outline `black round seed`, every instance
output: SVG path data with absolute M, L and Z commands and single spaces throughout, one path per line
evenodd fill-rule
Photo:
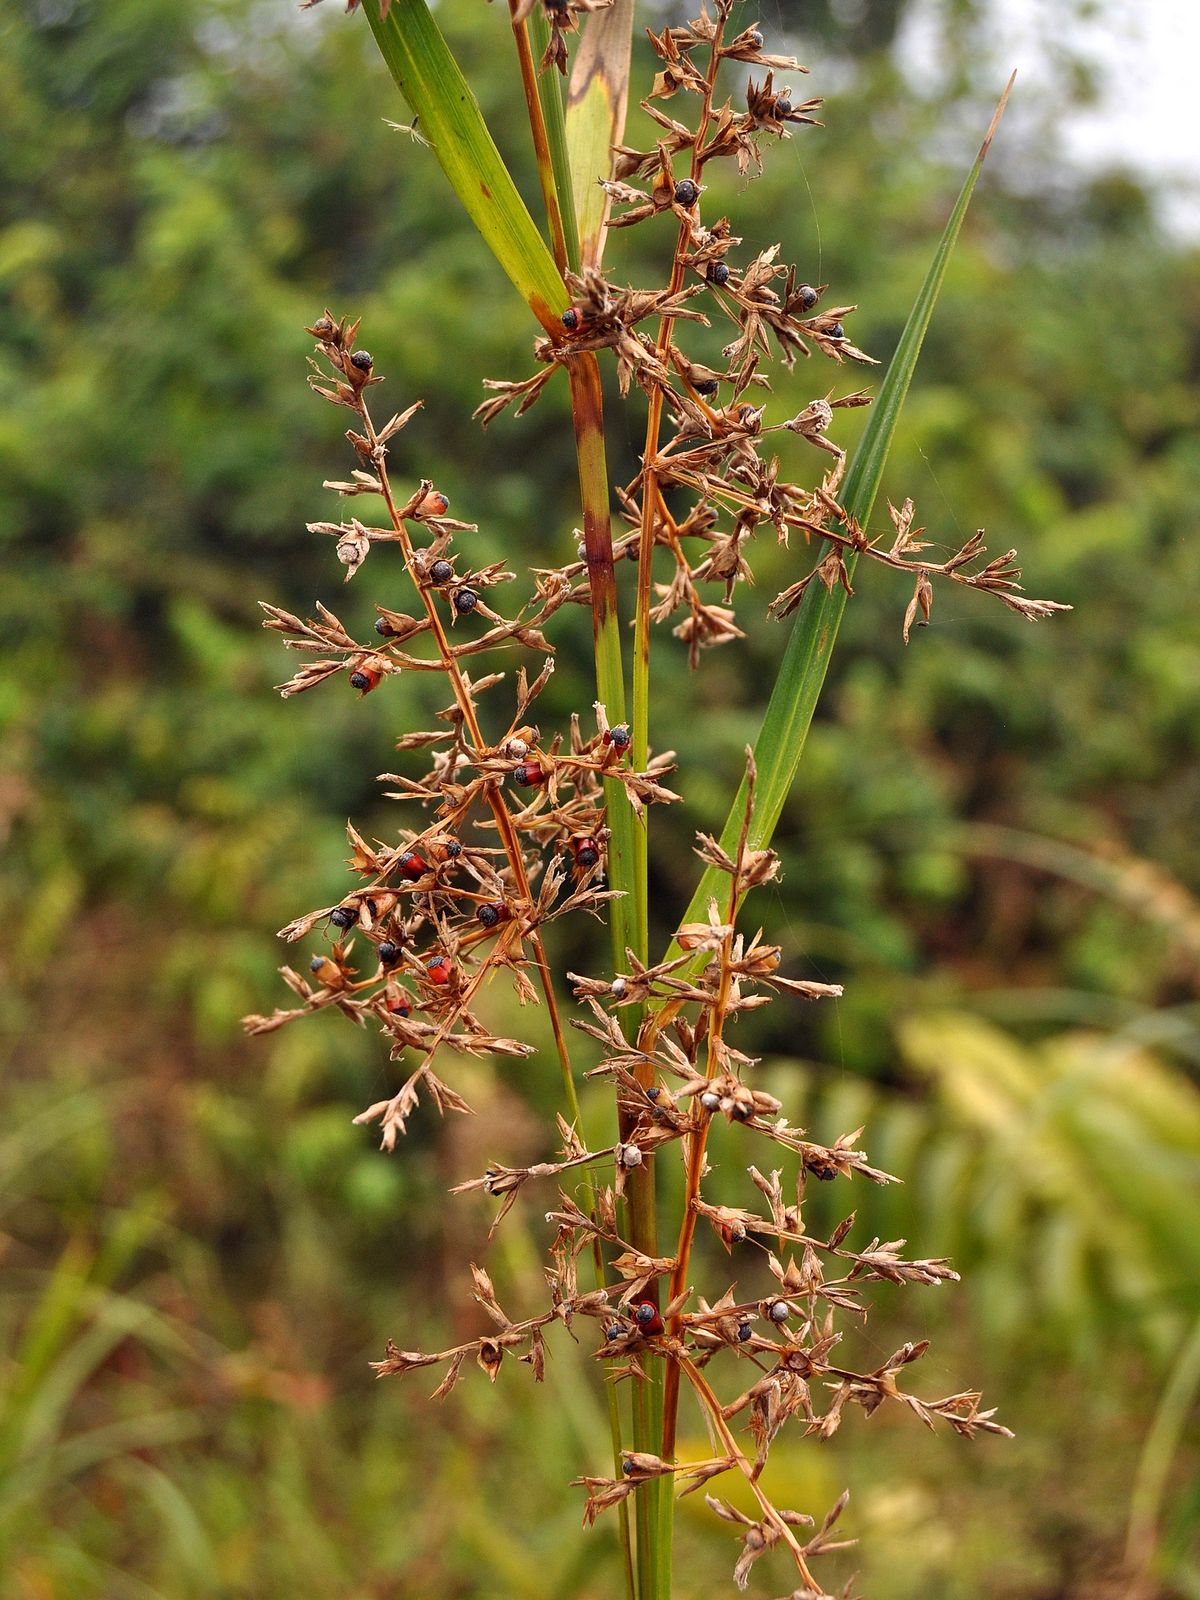
M 485 903 L 477 908 L 476 917 L 481 925 L 486 928 L 494 928 L 502 919 L 502 909 L 497 903 Z
M 831 339 L 842 340 L 845 336 L 843 327 L 840 322 L 836 322 L 828 331 L 828 335 Z
M 394 965 L 399 960 L 402 953 L 401 947 L 394 942 L 386 939 L 378 945 L 378 953 L 381 963 L 386 966 Z
M 386 617 L 380 616 L 375 621 L 374 628 L 377 634 L 383 637 L 388 637 L 392 635 L 393 631 L 392 626 Z
M 367 674 L 360 671 L 355 671 L 350 675 L 349 680 L 350 685 L 357 690 L 365 690 L 370 687 L 371 681 Z
M 310 961 L 310 972 L 317 973 L 324 966 L 325 958 L 319 955 L 314 955 Z
M 360 371 L 369 372 L 373 366 L 373 357 L 367 350 L 357 350 L 350 357 L 351 365 Z
M 696 202 L 699 196 L 698 186 L 690 179 L 684 179 L 675 185 L 674 198 L 676 203 L 686 208 L 692 207 Z
M 661 1088 L 658 1086 L 650 1086 L 645 1091 L 647 1098 L 655 1102 L 661 1095 Z
M 443 559 L 434 561 L 429 570 L 430 581 L 437 584 L 445 584 L 453 575 L 453 569 L 451 563 Z
M 799 303 L 804 310 L 810 310 L 817 304 L 819 297 L 817 291 L 808 285 L 802 285 L 798 292 Z
M 578 311 L 573 308 L 570 308 L 562 314 L 561 320 L 564 327 L 569 331 L 576 331 L 580 324 L 580 317 Z
M 719 389 L 719 381 L 715 379 L 705 379 L 697 382 L 694 386 L 698 395 L 706 398 L 710 398 L 716 395 Z
M 738 1342 L 747 1342 L 752 1336 L 752 1330 L 751 1326 L 747 1321 L 738 1325 L 737 1336 Z
M 462 853 L 462 847 L 461 842 L 455 839 L 451 839 L 446 842 L 444 849 L 445 854 L 448 859 L 457 859 Z
M 729 279 L 730 269 L 725 261 L 720 261 L 710 264 L 707 273 L 708 281 L 719 287 L 725 285 Z
M 461 614 L 465 615 L 474 611 L 478 604 L 478 595 L 471 588 L 462 588 L 455 592 L 453 602 L 455 609 Z
M 792 113 L 792 106 L 790 101 L 785 99 L 781 99 L 776 102 L 775 109 L 775 114 L 777 118 L 785 118 Z
M 748 43 L 755 48 L 761 48 L 764 42 L 764 38 L 762 34 L 759 30 L 755 29 L 750 32 L 748 36 Z
M 589 868 L 597 864 L 600 858 L 598 849 L 591 845 L 585 845 L 579 849 L 576 855 L 576 861 L 581 867 Z
M 622 1337 L 625 1332 L 624 1326 L 619 1323 L 611 1323 L 605 1330 L 605 1334 L 606 1340 L 612 1342 Z
M 642 1302 L 635 1311 L 635 1319 L 641 1326 L 648 1326 L 656 1320 L 658 1310 L 651 1302 Z
M 637 1470 L 635 1464 L 631 1459 L 625 1458 L 622 1463 L 622 1471 L 623 1475 L 630 1476 Z
M 347 929 L 355 925 L 358 919 L 357 908 L 350 906 L 339 906 L 333 910 L 330 916 L 331 923 L 341 929 Z
M 770 1319 L 777 1324 L 781 1324 L 787 1320 L 790 1311 L 789 1304 L 785 1301 L 780 1300 L 773 1303 L 769 1309 Z
M 610 730 L 609 741 L 612 747 L 618 750 L 627 749 L 631 742 L 631 732 L 629 726 L 625 724 L 620 724 Z

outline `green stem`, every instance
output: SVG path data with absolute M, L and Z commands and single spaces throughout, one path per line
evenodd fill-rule
M 597 694 L 612 724 L 625 719 L 625 693 L 609 509 L 609 486 L 603 428 L 603 406 L 598 365 L 593 354 L 582 352 L 568 364 L 592 605 Z M 636 876 L 635 821 L 623 785 L 611 778 L 604 781 L 608 829 L 608 881 L 619 894 L 610 904 L 610 928 L 614 971 L 627 966 L 625 950 L 634 944 L 638 904 L 645 898 L 645 880 Z M 627 1192 L 631 1243 L 646 1254 L 656 1254 L 656 1236 L 653 1161 L 631 1173 Z M 648 1381 L 635 1385 L 633 1397 L 633 1435 L 635 1449 L 654 1452 L 658 1446 L 657 1408 L 661 1403 L 661 1362 L 648 1362 Z M 638 1592 L 641 1600 L 655 1600 L 653 1569 L 657 1499 L 642 1489 L 636 1498 Z
M 538 78 L 538 90 L 544 117 L 558 207 L 565 235 L 567 265 L 574 274 L 581 272 L 580 240 L 566 131 L 565 115 L 559 73 L 549 69 Z M 529 17 L 527 25 L 534 48 L 540 57 L 549 40 L 549 26 L 541 6 L 535 6 Z

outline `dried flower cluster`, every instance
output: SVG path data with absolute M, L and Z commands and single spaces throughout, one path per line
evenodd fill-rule
M 543 1375 L 546 1330 L 557 1323 L 592 1342 L 608 1381 L 642 1384 L 651 1358 L 665 1365 L 665 1422 L 659 1451 L 622 1449 L 611 1478 L 584 1478 L 587 1522 L 661 1479 L 688 1494 L 733 1471 L 746 1478 L 760 1513 L 751 1519 L 709 1494 L 708 1505 L 736 1528 L 742 1547 L 733 1575 L 741 1588 L 758 1558 L 780 1549 L 798 1575 L 792 1600 L 824 1595 L 809 1563 L 843 1543 L 832 1535 L 844 1496 L 814 1533 L 808 1516 L 772 1505 L 760 1483 L 770 1445 L 786 1422 L 828 1440 L 851 1405 L 868 1415 L 888 1401 L 965 1435 L 1005 1432 L 972 1391 L 926 1400 L 906 1386 L 925 1343 L 906 1344 L 873 1371 L 841 1363 L 842 1325 L 865 1317 L 864 1284 L 935 1284 L 956 1277 L 945 1261 L 906 1258 L 903 1240 L 851 1243 L 852 1214 L 824 1239 L 807 1231 L 803 1206 L 810 1180 L 892 1181 L 858 1149 L 859 1129 L 827 1146 L 812 1141 L 755 1082 L 755 1061 L 730 1042 L 736 1018 L 775 999 L 816 1002 L 841 990 L 781 975 L 782 950 L 738 929 L 744 895 L 778 874 L 776 854 L 749 846 L 757 774 L 748 758 L 746 815 L 735 853 L 701 834 L 696 854 L 728 883 L 704 921 L 679 927 L 671 957 L 651 966 L 630 952 L 623 971 L 570 978 L 582 1011 L 572 1022 L 601 1053 L 589 1076 L 612 1084 L 617 1110 L 615 1139 L 589 1150 L 579 1128 L 570 1053 L 541 934 L 544 925 L 574 910 L 605 915 L 608 779 L 642 825 L 648 806 L 676 801 L 670 752 L 637 762 L 638 730 L 609 724 L 604 705 L 547 738 L 531 717 L 554 663 L 544 629 L 563 604 L 589 604 L 587 552 L 559 568 L 533 571 L 529 600 L 506 617 L 498 594 L 516 576 L 498 564 L 475 569 L 460 548 L 473 526 L 450 517 L 447 499 L 424 477 L 406 494 L 393 487 L 388 452 L 416 405 L 375 426 L 368 397 L 380 379 L 352 324 L 325 314 L 314 323 L 313 390 L 353 414 L 354 472 L 326 488 L 385 508 L 377 526 L 348 514 L 310 529 L 331 539 L 348 581 L 378 545 L 395 545 L 413 589 L 409 610 L 378 604 L 374 640 L 357 641 L 325 606 L 308 621 L 266 605 L 266 625 L 309 660 L 279 690 L 290 696 L 342 676 L 362 695 L 410 672 L 443 674 L 450 693 L 433 729 L 403 734 L 396 749 L 423 755 L 423 770 L 384 774 L 390 797 L 417 803 L 431 821 L 372 844 L 350 827 L 352 884 L 338 904 L 308 912 L 281 930 L 289 942 L 321 936 L 306 974 L 282 969 L 300 1005 L 246 1021 L 257 1034 L 330 1007 L 380 1029 L 405 1072 L 399 1089 L 356 1119 L 378 1124 L 389 1151 L 424 1097 L 441 1112 L 471 1109 L 440 1074 L 453 1053 L 527 1056 L 530 1045 L 493 1033 L 477 1008 L 486 978 L 504 970 L 521 1000 L 547 1005 L 569 1098 L 554 1157 L 523 1168 L 496 1163 L 455 1189 L 495 1201 L 495 1227 L 531 1185 L 552 1228 L 547 1309 L 521 1320 L 508 1316 L 482 1268 L 471 1267 L 486 1328 L 476 1339 L 430 1355 L 388 1346 L 380 1377 L 438 1365 L 440 1398 L 476 1363 L 494 1381 L 508 1353 Z M 815 579 L 850 590 L 846 557 L 857 553 L 906 572 L 914 585 L 902 632 L 929 618 L 935 578 L 986 591 L 1031 620 L 1064 608 L 1022 596 L 1012 552 L 989 562 L 978 534 L 945 560 L 931 561 L 910 501 L 892 512 L 887 535 L 861 527 L 838 501 L 846 455 L 828 435 L 838 409 L 870 403 L 862 390 L 816 397 L 795 416 L 769 423 L 764 362 L 811 356 L 870 364 L 844 330 L 853 305 L 832 305 L 771 247 L 739 266 L 730 220 L 706 216 L 704 174 L 717 159 L 757 172 L 764 143 L 812 123 L 819 101 L 799 98 L 787 77 L 806 69 L 766 50 L 759 26 L 730 32 L 731 0 L 718 0 L 715 13 L 649 37 L 661 65 L 644 107 L 662 133 L 652 150 L 618 146 L 608 192 L 619 228 L 673 218 L 677 234 L 665 287 L 624 289 L 595 267 L 565 278 L 573 298 L 559 334 L 536 339 L 537 371 L 526 380 L 493 380 L 478 414 L 485 426 L 510 407 L 520 417 L 582 353 L 611 352 L 622 394 L 636 386 L 648 396 L 647 440 L 640 473 L 617 493 L 630 529 L 614 542 L 614 557 L 637 561 L 641 622 L 672 620 L 694 666 L 703 650 L 742 636 L 732 605 L 760 527 L 818 538 L 824 550 L 766 609 L 785 616 Z M 650 1253 L 631 1240 L 626 1195 L 632 1176 L 677 1158 L 685 1171 L 685 1204 L 669 1254 Z M 761 1170 L 748 1151 L 746 1206 L 717 1205 L 704 1195 L 708 1134 L 717 1117 L 772 1148 Z M 485 734 L 482 696 L 503 684 L 502 672 L 469 673 L 470 658 L 520 647 L 539 656 L 536 672 L 517 671 L 514 701 Z M 705 1297 L 690 1281 L 697 1228 L 738 1254 L 737 1282 Z M 815 486 L 786 482 L 771 448 L 792 433 L 833 459 Z M 690 1393 L 708 1429 L 712 1458 L 683 1465 L 674 1460 L 679 1393 Z M 675 333 L 717 315 L 733 329 L 719 371 L 687 356 Z M 567 38 L 594 0 L 542 0 L 552 31 L 543 65 L 565 69 Z M 741 106 L 716 98 L 722 62 L 750 68 Z M 652 582 L 654 547 L 668 551 L 670 581 Z M 720 1399 L 708 1371 L 729 1375 L 732 1398 Z M 686 119 L 661 109 L 677 97 L 693 110 Z M 579 1284 L 580 1257 L 590 1259 L 591 1283 Z

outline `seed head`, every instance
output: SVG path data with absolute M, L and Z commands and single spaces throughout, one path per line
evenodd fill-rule
M 381 962 L 385 967 L 394 965 L 400 960 L 403 948 L 392 940 L 383 940 L 378 947 L 378 955 Z
M 837 340 L 842 340 L 845 336 L 843 327 L 840 322 L 836 322 L 831 328 L 827 330 L 827 336 L 832 339 Z
M 350 358 L 350 365 L 361 372 L 370 373 L 373 366 L 373 357 L 368 351 L 360 349 L 354 352 Z
M 779 1324 L 786 1322 L 790 1313 L 790 1308 L 787 1302 L 782 1300 L 777 1300 L 770 1305 L 769 1315 L 772 1322 Z
M 508 920 L 511 914 L 507 906 L 501 901 L 483 903 L 479 906 L 476 913 L 477 920 L 485 929 L 490 929 L 502 922 Z
M 674 192 L 675 203 L 687 209 L 694 206 L 699 197 L 699 188 L 691 178 L 682 180 L 676 184 Z
M 707 1091 L 701 1095 L 700 1100 L 701 1106 L 710 1113 L 715 1112 L 719 1109 L 721 1102 L 720 1096 L 712 1091 Z
M 816 290 L 811 285 L 802 285 L 797 292 L 800 305 L 806 311 L 813 309 L 817 304 L 819 296 Z
M 357 907 L 347 905 L 334 908 L 330 915 L 330 920 L 333 925 L 343 930 L 348 929 L 356 924 L 358 917 Z
M 439 490 L 430 490 L 416 508 L 416 514 L 423 517 L 427 516 L 438 517 L 445 515 L 449 507 L 449 501 L 447 496 Z
M 707 272 L 707 277 L 709 282 L 719 287 L 724 286 L 728 281 L 730 274 L 729 266 L 723 261 L 717 261 L 710 265 Z
M 469 588 L 461 588 L 455 592 L 453 599 L 454 607 L 459 614 L 466 615 L 474 611 L 478 604 L 478 596 L 475 591 Z
M 430 870 L 429 864 L 417 850 L 407 850 L 397 860 L 397 867 L 404 877 L 414 882 L 418 880 Z
M 449 581 L 453 576 L 453 568 L 450 562 L 444 559 L 435 560 L 429 569 L 429 577 L 432 584 L 440 585 Z
M 752 1336 L 752 1328 L 750 1322 L 743 1322 L 739 1324 L 736 1335 L 738 1342 L 747 1342 Z

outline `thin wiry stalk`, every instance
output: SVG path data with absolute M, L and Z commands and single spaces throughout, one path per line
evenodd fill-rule
M 477 748 L 483 748 L 484 741 L 472 701 L 429 590 L 421 584 L 417 585 L 444 670 L 451 684 L 465 724 Z M 359 416 L 371 445 L 386 508 L 407 566 L 412 571 L 414 552 L 404 519 L 399 515 L 387 469 L 385 447 L 378 438 L 364 398 L 360 397 Z M 486 795 L 519 892 L 527 903 L 532 898 L 522 850 L 504 796 L 497 785 L 490 785 Z M 572 1068 L 552 978 L 540 932 L 535 930 L 530 939 L 565 1084 L 573 1086 Z
M 762 1489 L 756 1471 L 741 1449 L 727 1423 L 719 1400 L 697 1367 L 687 1356 L 680 1353 L 676 1358 L 677 1367 L 685 1374 L 704 1409 L 715 1432 L 745 1478 L 766 1522 L 775 1528 L 781 1540 L 790 1551 L 805 1585 L 815 1594 L 823 1594 L 823 1588 L 817 1582 L 807 1564 L 804 1552 L 792 1531 Z
M 591 357 L 593 371 L 578 380 L 572 372 L 572 391 L 580 481 L 590 570 L 592 548 L 597 549 L 596 580 L 593 590 L 598 694 L 602 701 L 613 700 L 610 715 L 619 722 L 623 717 L 623 682 L 617 626 L 610 520 L 607 514 L 608 481 L 598 367 Z M 544 91 L 532 56 L 529 21 L 518 17 L 518 0 L 510 0 L 514 33 L 543 196 L 559 271 L 579 270 L 580 246 L 565 145 L 565 127 L 561 97 L 555 76 Z M 620 862 L 629 849 L 628 828 L 614 822 L 616 812 L 628 824 L 629 810 L 620 786 L 610 782 L 604 786 L 613 839 L 610 851 L 610 875 L 619 887 Z M 633 1550 L 628 1505 L 618 1508 L 623 1571 L 628 1600 L 635 1600 Z M 619 1397 L 613 1385 L 606 1386 L 614 1466 L 619 1470 L 623 1444 Z M 564 1070 L 570 1114 L 576 1127 L 582 1126 L 574 1082 L 569 1070 Z M 607 1279 L 599 1237 L 593 1239 L 593 1261 L 597 1288 Z M 596 1199 L 590 1175 L 584 1181 L 589 1212 L 595 1215 Z M 543 12 L 536 11 L 536 26 L 543 35 L 548 33 Z M 604 484 L 603 516 L 599 502 L 599 484 Z M 614 930 L 620 920 L 614 909 Z
M 561 216 L 565 237 L 567 264 L 571 271 L 578 273 L 581 267 L 581 241 L 570 164 L 563 99 L 558 73 L 544 72 L 535 80 L 544 118 L 559 212 Z M 536 51 L 543 52 L 550 34 L 543 11 L 536 6 L 527 19 L 531 43 Z
M 665 512 L 656 471 L 664 392 L 657 386 L 650 395 L 642 463 L 642 501 L 635 613 L 632 692 L 634 764 L 643 770 L 649 761 L 651 704 L 650 687 L 650 616 L 656 519 Z M 654 1600 L 669 1600 L 672 1580 L 674 1498 L 668 1482 L 660 1480 L 646 1486 L 647 1498 L 659 1501 L 654 1508 Z M 678 1393 L 678 1369 L 667 1364 L 661 1395 L 652 1390 L 659 1440 L 659 1454 L 673 1461 Z M 649 896 L 649 818 L 635 838 L 635 869 L 639 892 L 639 914 L 636 931 L 638 959 L 645 963 L 649 958 L 648 906 Z M 698 182 L 702 172 L 701 153 L 709 121 L 725 23 L 725 15 L 719 13 L 709 59 L 707 87 L 689 172 L 691 179 Z M 680 223 L 667 293 L 677 295 L 685 281 L 684 253 L 688 241 L 688 224 Z M 668 314 L 660 320 L 656 347 L 659 360 L 666 358 L 675 321 Z M 694 1179 L 689 1167 L 687 1193 L 690 1197 Z M 680 1292 L 679 1282 L 672 1282 L 671 1299 Z M 685 1198 L 684 1226 L 692 1210 Z M 656 1185 L 653 1168 L 650 1183 Z
M 571 264 L 560 189 L 549 137 L 536 66 L 533 58 L 528 20 L 519 16 L 519 0 L 510 0 L 512 26 L 528 111 L 540 186 L 550 232 L 554 258 L 560 272 L 564 272 Z M 578 262 L 578 242 L 576 237 L 575 261 Z
M 711 1121 L 707 1121 L 688 1139 L 684 1197 L 669 1293 L 671 1301 L 682 1295 L 687 1285 L 698 1214 L 697 1207 Z M 719 1052 L 730 1001 L 733 931 L 738 909 L 738 874 L 731 875 L 725 915 L 730 931 L 721 941 L 718 999 L 709 1033 L 705 1078 L 711 1083 L 720 1071 Z M 661 1453 L 664 1460 L 674 1461 L 676 1447 L 679 1392 L 679 1365 L 674 1363 L 668 1367 L 665 1386 Z M 735 862 L 743 863 L 753 806 L 753 779 L 748 776 L 748 800 Z M 683 1325 L 678 1314 L 668 1324 L 668 1332 L 677 1337 Z
M 609 493 L 599 369 L 594 356 L 581 353 L 569 367 L 588 566 L 591 589 L 597 692 L 611 722 L 624 721 L 624 690 L 608 497 Z M 645 916 L 645 880 L 636 875 L 636 836 L 645 832 L 643 826 L 636 827 L 625 794 L 616 782 L 605 780 L 607 824 L 610 830 L 609 882 L 623 897 L 612 902 L 611 926 L 614 968 L 625 965 L 625 951 L 635 941 L 638 915 Z M 658 1249 L 652 1164 L 631 1174 L 628 1192 L 630 1239 L 636 1248 L 652 1256 Z M 635 1449 L 653 1450 L 657 1443 L 658 1417 L 657 1394 L 661 1393 L 661 1371 L 655 1371 L 633 1392 L 633 1429 Z M 650 1500 L 639 1497 L 637 1508 L 637 1563 L 640 1600 L 651 1600 L 654 1508 Z

